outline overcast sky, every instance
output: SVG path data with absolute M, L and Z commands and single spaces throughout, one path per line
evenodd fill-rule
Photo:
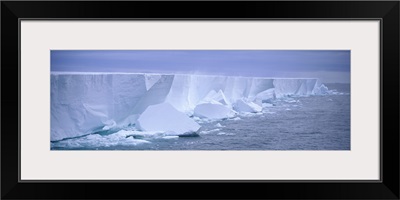
M 328 83 L 336 82 L 341 83 L 350 83 L 350 50 L 289 50 L 51 50 L 51 71 L 88 72 L 140 72 L 194 74 L 226 75 L 239 76 L 275 77 L 294 78 L 320 78 L 323 82 Z

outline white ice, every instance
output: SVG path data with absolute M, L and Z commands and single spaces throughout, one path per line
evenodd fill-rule
M 236 112 L 231 109 L 228 107 L 217 102 L 218 103 L 205 103 L 197 105 L 194 110 L 194 116 L 196 116 L 202 118 L 206 118 L 212 120 L 217 120 L 231 118 L 235 116 Z
M 262 111 L 262 107 L 253 102 L 247 102 L 243 99 L 240 99 L 236 101 L 233 107 L 235 111 L 236 111 L 240 113 L 247 112 L 253 113 L 257 112 L 261 112 Z
M 221 130 L 219 129 L 213 129 L 211 130 L 206 130 L 199 132 L 202 134 L 208 134 L 213 133 Z
M 223 105 L 228 105 L 230 104 L 228 100 L 226 98 L 222 90 L 219 90 L 217 93 L 215 90 L 211 90 L 201 102 L 208 103 L 213 102 L 217 102 Z
M 264 103 L 284 97 L 295 95 L 333 94 L 325 86 L 320 84 L 318 79 L 288 79 L 244 77 L 189 75 L 130 73 L 52 73 L 51 77 L 51 141 L 55 141 L 95 133 L 100 131 L 117 130 L 129 126 L 136 126 L 138 117 L 142 119 L 143 113 L 152 105 L 167 103 L 174 109 L 171 118 L 175 116 L 189 116 L 194 115 L 202 116 L 202 121 L 207 121 L 207 117 L 216 119 L 231 117 L 231 108 L 241 112 L 261 112 Z M 159 111 L 151 114 L 164 116 L 168 114 Z M 219 112 L 209 112 L 215 108 Z M 221 105 L 215 106 L 216 102 Z
M 200 125 L 183 113 L 176 110 L 173 106 L 168 103 L 160 103 L 162 104 L 153 105 L 149 106 L 140 116 L 137 121 L 137 126 L 140 130 L 145 131 L 154 131 L 171 132 L 177 135 L 181 135 L 189 133 L 197 132 L 200 127 Z
M 91 147 L 93 148 L 100 147 L 127 146 L 136 145 L 147 143 L 151 143 L 149 141 L 141 139 L 136 139 L 133 137 L 129 137 L 129 135 L 135 134 L 136 131 L 131 131 L 121 130 L 117 132 L 109 135 L 91 134 L 86 136 L 81 137 L 72 139 L 64 140 L 51 144 L 53 148 L 55 147 L 64 148 L 62 147 L 75 148 L 86 148 Z
M 256 95 L 256 99 L 260 99 L 263 101 L 261 102 L 266 102 L 272 100 L 276 98 L 275 93 L 275 89 L 273 88 L 269 88 L 271 89 L 268 89 L 259 93 Z
M 161 76 L 162 75 L 156 74 L 145 74 L 145 79 L 146 89 L 149 90 L 159 79 L 160 81 Z
M 224 126 L 219 123 L 218 123 L 214 126 L 217 127 L 226 127 Z

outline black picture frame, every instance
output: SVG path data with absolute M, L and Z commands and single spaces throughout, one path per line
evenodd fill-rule
M 58 2 L 48 1 L 1 1 L 1 8 L 1 112 L 1 199 L 8 199 L 165 199 L 200 199 L 204 198 L 249 199 L 254 198 L 277 199 L 399 199 L 399 13 L 400 3 L 396 1 L 296 1 L 255 1 L 251 2 L 229 1 L 212 2 L 208 1 L 197 2 L 181 1 L 170 2 L 164 1 L 149 1 L 145 2 L 131 1 L 62 1 Z M 57 181 L 51 182 L 19 181 L 19 141 L 21 104 L 19 58 L 20 47 L 19 32 L 20 19 L 147 19 L 204 20 L 227 19 L 247 20 L 270 19 L 333 19 L 337 20 L 360 19 L 381 19 L 381 120 L 381 181 L 376 181 L 249 181 L 117 181 Z M 160 193 L 160 189 L 169 189 Z

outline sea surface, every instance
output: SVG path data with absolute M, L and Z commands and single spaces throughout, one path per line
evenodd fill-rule
M 270 105 L 264 108 L 262 113 L 243 114 L 231 119 L 209 122 L 199 121 L 201 127 L 197 135 L 186 137 L 171 136 L 160 133 L 149 133 L 141 134 L 132 127 L 119 132 L 105 135 L 95 134 L 51 143 L 51 150 L 350 150 L 350 84 L 324 84 L 331 90 L 337 91 L 337 94 L 329 95 L 301 97 L 290 97 L 277 100 Z

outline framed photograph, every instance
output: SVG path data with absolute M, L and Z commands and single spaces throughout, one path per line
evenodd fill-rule
M 337 1 L 274 2 L 270 1 L 244 2 L 143 2 L 129 1 L 113 2 L 101 1 L 79 2 L 2 1 L 2 68 L 1 199 L 22 199 L 145 198 L 238 198 L 309 199 L 399 199 L 399 2 L 395 1 Z M 164 188 L 174 191 L 178 189 L 185 192 L 152 192 Z M 267 191 L 259 191 L 256 186 L 265 187 Z

